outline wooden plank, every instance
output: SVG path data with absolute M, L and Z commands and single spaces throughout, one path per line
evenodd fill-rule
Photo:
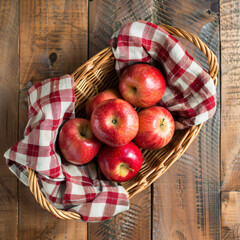
M 239 123 L 240 112 L 239 99 L 240 85 L 238 77 L 240 65 L 239 64 L 239 56 L 238 52 L 240 48 L 239 40 L 240 34 L 239 11 L 240 3 L 236 0 L 231 1 L 227 0 L 220 0 L 220 15 L 221 57 L 222 79 L 221 99 L 222 103 L 221 122 L 221 190 L 222 188 L 221 201 L 222 227 L 222 239 L 240 239 L 240 220 L 239 216 L 240 208 L 239 202 L 240 198 L 240 185 L 239 181 L 240 175 L 240 150 L 239 145 L 240 141 L 239 136 L 240 131 L 238 127 Z
M 89 58 L 104 48 L 109 46 L 111 35 L 123 25 L 129 22 L 140 19 L 151 20 L 152 1 L 148 0 L 140 1 L 129 1 L 125 0 L 121 1 L 119 0 L 114 2 L 109 0 L 102 0 L 98 1 L 91 1 L 89 7 L 89 24 L 90 35 L 89 48 Z M 130 200 L 130 208 L 127 212 L 122 213 L 111 219 L 101 223 L 89 224 L 88 227 L 89 231 L 88 236 L 89 240 L 121 239 L 146 240 L 151 239 L 151 189 L 150 187 Z
M 0 157 L 0 213 L 0 239 L 17 239 L 18 201 L 17 179 L 8 169 L 5 163 L 5 160 L 3 156 L 4 152 L 16 142 L 18 137 L 18 92 L 19 70 L 19 53 L 18 49 L 19 31 L 19 0 L 15 0 L 13 1 L 0 1 L 0 47 L 1 51 L 0 58 Z
M 220 239 L 220 186 L 219 177 L 220 173 L 219 164 L 219 129 L 220 125 L 219 90 L 218 88 L 218 109 L 214 117 L 205 124 L 200 133 L 196 139 L 187 151 L 163 176 L 154 183 L 153 190 L 153 239 L 159 240 L 182 239 Z M 154 14 L 153 21 L 157 24 L 167 24 L 179 27 L 197 35 L 208 44 L 213 51 L 218 55 L 218 0 L 206 1 L 202 0 L 198 1 L 188 0 L 184 1 L 176 0 L 169 0 L 163 2 L 153 1 L 153 7 Z M 208 67 L 206 58 L 189 43 L 185 41 L 182 41 L 187 50 L 196 58 L 205 69 Z
M 90 25 L 89 28 L 90 32 L 89 45 L 89 50 L 90 56 L 92 56 L 110 45 L 110 39 L 113 33 L 119 29 L 125 24 L 133 21 L 140 20 L 151 21 L 152 15 L 152 0 L 133 1 L 123 0 L 118 0 L 114 1 L 108 0 L 94 0 L 90 2 L 89 9 L 89 21 Z
M 26 91 L 30 86 L 38 81 L 55 76 L 60 76 L 67 73 L 71 73 L 87 59 L 88 19 L 88 1 L 66 1 L 62 0 L 46 1 L 29 0 L 27 1 L 21 1 L 20 8 L 20 86 L 21 90 L 19 122 L 20 128 L 20 135 L 21 137 L 27 121 L 27 106 Z M 76 239 L 76 237 L 82 240 L 87 239 L 87 224 L 76 221 L 65 221 L 59 220 L 49 213 L 41 208 L 27 188 L 21 184 L 19 186 L 20 197 L 19 206 L 19 239 Z
M 53 239 L 62 239 L 75 240 L 77 236 L 77 238 L 81 240 L 87 240 L 87 224 L 82 222 L 77 221 L 73 221 L 61 220 L 56 218 L 51 214 L 45 210 L 42 209 L 40 205 L 36 203 L 35 199 L 26 186 L 21 185 L 20 191 L 19 206 L 19 240 L 40 239 L 38 240 Z
M 89 240 L 116 240 L 120 239 L 135 240 L 146 240 L 151 239 L 151 195 L 151 189 L 147 188 L 136 196 L 131 199 L 131 205 L 129 210 L 125 212 L 121 213 L 114 217 L 108 220 L 98 223 L 94 223 L 88 224 L 88 232 Z
M 155 182 L 153 189 L 154 189 L 153 208 L 153 239 L 169 239 L 220 239 L 220 216 L 219 193 L 219 183 L 214 179 L 218 173 L 214 173 L 214 169 L 211 169 L 211 174 L 209 173 L 208 164 L 199 162 L 199 156 L 195 157 L 191 154 L 197 148 L 197 144 L 193 144 L 186 154 L 174 164 L 168 172 Z
M 221 197 L 221 203 L 222 223 L 222 238 L 220 239 L 227 240 L 236 240 L 240 239 L 240 192 L 232 191 L 230 192 L 222 192 Z
M 240 69 L 240 58 L 238 52 L 240 48 L 239 37 L 240 39 L 240 22 L 239 24 L 240 2 L 237 0 L 220 0 L 220 12 L 221 16 L 220 21 L 221 45 L 221 57 L 222 79 L 222 87 L 221 98 L 222 102 L 221 125 L 221 165 L 222 169 L 221 174 L 221 183 L 222 181 L 221 189 L 224 191 L 236 191 L 240 190 L 240 138 L 239 139 L 240 131 L 239 125 L 240 121 L 240 99 L 239 101 L 240 85 L 239 77 Z

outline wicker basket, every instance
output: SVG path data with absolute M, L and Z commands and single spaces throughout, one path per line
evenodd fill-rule
M 164 173 L 168 170 L 173 163 L 179 159 L 198 134 L 203 124 L 191 127 L 185 130 L 176 131 L 172 140 L 167 146 L 159 150 L 154 151 L 148 150 L 142 150 L 144 160 L 142 168 L 135 178 L 122 184 L 128 194 L 129 199 L 149 186 Z M 95 94 L 94 86 L 98 87 L 99 91 L 109 88 L 115 88 L 118 84 L 118 78 L 115 71 L 115 66 L 114 57 L 110 46 L 97 54 L 76 70 L 72 75 L 76 81 L 74 86 L 76 99 L 75 103 L 76 107 L 76 116 L 85 116 L 84 106 L 87 99 Z M 198 37 L 193 35 L 190 33 L 179 28 L 163 25 L 160 26 L 171 34 L 184 38 L 196 45 L 204 54 L 208 58 L 209 73 L 213 79 L 216 88 L 217 82 L 218 65 L 216 56 L 212 52 Z M 39 187 L 35 171 L 28 169 L 29 173 L 29 187 L 36 199 L 43 208 L 54 214 L 57 218 L 72 220 L 80 220 L 81 216 L 76 213 L 55 209 L 56 208 L 51 205 L 42 193 Z

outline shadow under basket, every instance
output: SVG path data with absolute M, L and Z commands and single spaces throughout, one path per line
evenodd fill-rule
M 170 168 L 171 165 L 179 159 L 193 141 L 198 134 L 203 124 L 191 127 L 187 129 L 175 131 L 174 137 L 167 146 L 159 150 L 143 150 L 143 164 L 139 173 L 130 181 L 122 183 L 122 186 L 126 189 L 129 199 L 146 188 L 150 185 Z M 75 82 L 74 87 L 76 99 L 75 101 L 76 115 L 78 117 L 85 117 L 85 102 L 95 94 L 95 86 L 98 87 L 99 92 L 109 88 L 117 88 L 118 84 L 118 77 L 115 70 L 115 60 L 110 46 L 97 54 L 76 70 L 71 76 L 74 77 Z M 198 37 L 190 33 L 179 28 L 163 25 L 159 26 L 171 34 L 185 39 L 191 42 L 199 49 L 200 49 L 207 58 L 209 67 L 208 71 L 214 82 L 215 88 L 217 85 L 217 81 L 218 65 L 216 56 L 213 53 Z M 35 171 L 28 169 L 29 173 L 29 187 L 38 203 L 45 209 L 54 214 L 58 218 L 70 220 L 80 220 L 81 216 L 76 213 L 57 209 L 49 203 L 41 191 L 38 183 Z

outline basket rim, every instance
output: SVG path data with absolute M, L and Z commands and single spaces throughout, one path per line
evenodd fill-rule
M 201 129 L 203 122 L 202 124 L 195 126 L 190 127 L 186 132 L 180 143 L 166 156 L 166 161 L 171 162 L 166 167 L 162 163 L 155 168 L 142 179 L 138 182 L 130 185 L 128 183 L 131 183 L 131 179 L 127 184 L 122 184 L 127 192 L 129 199 L 138 193 L 142 191 L 150 185 L 170 168 L 183 154 L 196 137 Z M 212 77 L 215 87 L 217 87 L 217 81 L 218 83 L 217 75 L 219 70 L 219 66 L 215 55 L 210 49 L 200 38 L 193 34 L 187 31 L 180 28 L 167 25 L 158 25 L 170 34 L 173 35 L 184 38 L 194 44 L 207 57 L 209 66 L 208 73 Z M 28 167 L 29 177 L 28 179 L 29 183 L 29 187 L 36 200 L 41 206 L 43 208 L 55 215 L 58 218 L 68 220 L 82 220 L 80 214 L 73 212 L 62 210 L 56 208 L 46 199 L 44 195 L 41 191 L 37 179 L 36 172 Z M 96 54 L 74 71 L 71 75 L 71 77 L 79 77 L 78 72 L 83 69 L 83 73 L 89 71 L 88 64 L 93 62 L 97 60 L 101 56 L 106 56 L 111 57 L 113 54 L 110 46 L 109 46 Z M 76 80 L 74 86 L 74 88 L 78 83 Z M 151 176 L 154 171 L 155 176 L 153 177 Z

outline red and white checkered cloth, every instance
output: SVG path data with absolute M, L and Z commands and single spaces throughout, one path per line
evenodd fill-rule
M 24 139 L 18 142 L 4 154 L 9 168 L 24 184 L 28 186 L 28 173 L 25 167 L 29 167 L 37 172 L 38 181 L 42 191 L 50 202 L 57 208 L 76 212 L 80 214 L 84 221 L 94 222 L 107 219 L 129 208 L 129 201 L 126 193 L 123 187 L 114 182 L 102 180 L 94 161 L 84 166 L 78 166 L 65 162 L 58 153 L 56 142 L 59 128 L 64 121 L 74 117 L 74 105 L 75 99 L 73 87 L 74 82 L 69 75 L 58 78 L 48 79 L 37 84 L 30 88 L 28 92 L 29 113 L 28 117 L 29 119 L 24 134 Z
M 216 108 L 216 90 L 212 79 L 208 73 L 194 60 L 184 48 L 180 42 L 160 27 L 152 23 L 141 21 L 126 24 L 122 29 L 121 29 L 113 34 L 111 41 L 112 50 L 116 59 L 116 63 L 115 67 L 119 75 L 128 66 L 137 62 L 146 62 L 151 64 L 155 61 L 161 64 L 165 71 L 167 87 L 164 96 L 158 104 L 168 109 L 173 115 L 176 121 L 176 129 L 180 129 L 199 124 L 206 121 L 214 115 Z

